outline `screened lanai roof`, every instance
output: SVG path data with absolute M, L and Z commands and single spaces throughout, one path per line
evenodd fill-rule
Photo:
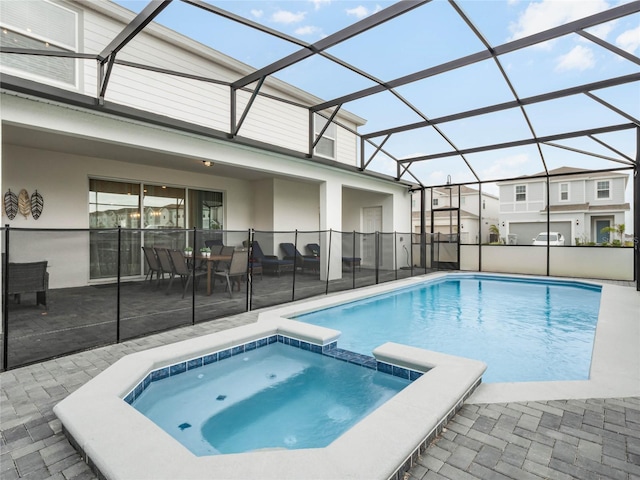
M 276 78 L 312 95 L 302 105 L 334 122 L 338 112 L 347 111 L 367 120 L 358 130 L 360 141 L 358 165 L 361 170 L 378 172 L 418 186 L 439 186 L 450 180 L 455 184 L 493 182 L 568 167 L 601 171 L 633 168 L 638 161 L 640 114 L 640 1 L 626 2 L 601 0 L 559 1 L 410 0 L 397 2 L 377 1 L 296 0 L 287 2 L 174 0 L 115 1 L 135 13 L 133 19 L 115 38 L 107 39 L 99 52 L 68 54 L 98 61 L 102 79 L 96 99 L 108 97 L 110 72 L 121 65 L 191 78 L 176 62 L 175 70 L 161 69 L 150 60 L 145 63 L 124 62 L 120 53 L 134 47 L 138 34 L 154 21 L 251 67 L 230 79 L 200 79 L 227 84 L 231 92 L 243 88 L 262 96 L 262 82 Z M 228 138 L 242 137 L 242 120 L 252 105 L 236 110 L 232 100 Z M 53 54 L 49 52 L 2 47 L 2 53 Z

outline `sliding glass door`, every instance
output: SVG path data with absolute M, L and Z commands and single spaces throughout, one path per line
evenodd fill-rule
M 90 260 L 91 264 L 90 279 L 95 280 L 117 277 L 118 233 L 116 229 L 122 226 L 121 239 L 121 276 L 138 276 L 144 273 L 142 261 L 141 246 L 181 249 L 187 244 L 186 228 L 195 228 L 199 230 L 210 231 L 200 236 L 197 247 L 204 246 L 204 240 L 216 240 L 222 242 L 223 218 L 224 206 L 222 192 L 215 192 L 166 186 L 107 180 L 91 179 L 89 196 L 90 226 L 92 230 L 90 236 Z

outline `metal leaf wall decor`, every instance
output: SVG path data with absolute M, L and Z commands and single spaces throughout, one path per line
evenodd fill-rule
M 15 193 L 14 193 L 9 189 L 4 196 L 4 206 L 7 217 L 11 220 L 15 218 L 18 212 L 18 199 Z
M 44 200 L 41 194 L 36 190 L 31 196 L 31 214 L 36 221 L 40 216 L 43 210 L 44 206 Z
M 30 197 L 26 189 L 22 189 L 18 195 L 18 209 L 19 213 L 25 217 L 25 220 L 31 213 L 31 204 Z

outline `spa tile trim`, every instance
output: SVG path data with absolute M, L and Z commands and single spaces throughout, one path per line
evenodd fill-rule
M 151 383 L 160 380 L 192 370 L 249 351 L 275 343 L 282 343 L 286 345 L 326 356 L 412 381 L 417 379 L 424 373 L 379 361 L 373 357 L 338 348 L 335 341 L 325 345 L 318 345 L 295 338 L 278 334 L 259 339 L 216 352 L 209 353 L 200 357 L 188 360 L 160 368 L 152 371 L 143 378 L 123 399 L 130 405 L 138 398 Z

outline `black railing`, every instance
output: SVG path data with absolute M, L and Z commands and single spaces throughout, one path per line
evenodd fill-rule
M 422 248 L 413 241 L 421 237 L 407 233 L 371 233 L 330 231 L 232 231 L 185 229 L 25 229 L 5 227 L 3 231 L 2 285 L 3 297 L 2 342 L 2 369 L 6 370 L 92 348 L 120 342 L 179 327 L 311 297 L 395 280 L 451 266 L 440 262 L 430 246 Z M 20 291 L 16 291 L 16 275 L 25 280 L 24 265 L 40 261 L 47 261 L 47 287 L 33 278 L 33 285 L 20 283 Z M 142 246 L 156 252 L 172 250 L 177 258 L 184 258 L 182 270 L 169 263 L 152 270 Z M 229 277 L 233 292 L 228 292 L 224 271 L 228 269 L 232 254 L 244 254 L 247 260 L 240 275 Z M 215 253 L 225 245 L 227 250 L 207 259 L 202 256 L 201 249 L 210 247 Z

